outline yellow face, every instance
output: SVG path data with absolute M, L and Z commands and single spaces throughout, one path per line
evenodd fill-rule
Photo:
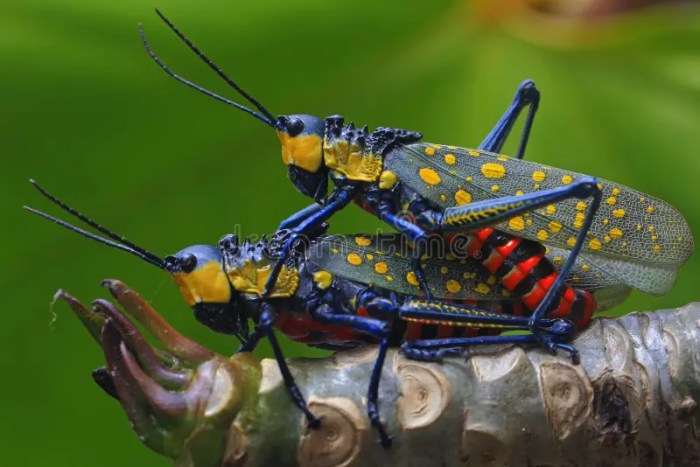
M 317 134 L 302 134 L 293 137 L 284 131 L 277 131 L 277 135 L 282 145 L 282 153 L 283 161 L 286 166 L 293 166 L 298 167 L 312 173 L 316 173 L 321 166 L 323 154 L 322 147 L 322 140 Z
M 182 272 L 178 272 L 170 274 L 172 279 L 178 287 L 187 305 L 191 307 L 197 303 L 229 303 L 231 296 L 230 285 L 226 275 L 222 269 L 220 261 L 209 261 L 188 273 Z

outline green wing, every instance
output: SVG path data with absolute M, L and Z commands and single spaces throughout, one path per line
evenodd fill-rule
M 312 243 L 306 253 L 306 260 L 337 276 L 391 290 L 402 294 L 418 296 L 422 294 L 411 265 L 412 249 L 401 234 L 391 234 L 373 235 L 360 234 L 342 236 L 334 235 L 321 237 Z M 438 299 L 512 300 L 518 298 L 503 287 L 495 276 L 491 275 L 477 260 L 466 258 L 458 258 L 440 251 L 439 246 L 422 262 L 429 286 Z M 577 260 L 566 281 L 571 285 L 588 290 L 604 299 L 599 301 L 599 309 L 606 309 L 624 300 L 631 290 L 605 271 L 583 260 Z M 546 255 L 556 268 L 560 267 L 569 255 L 567 250 L 550 248 Z
M 593 263 L 596 258 L 604 258 L 595 265 L 615 277 L 617 281 L 651 293 L 664 293 L 673 284 L 676 269 L 688 259 L 693 250 L 693 239 L 687 222 L 675 208 L 663 201 L 627 187 L 605 180 L 599 180 L 602 186 L 603 200 L 594 220 L 583 250 L 586 261 Z M 510 196 L 567 185 L 583 175 L 581 174 L 478 150 L 423 143 L 397 147 L 386 156 L 385 169 L 394 172 L 403 184 L 444 208 L 505 196 Z M 569 199 L 500 223 L 496 228 L 514 235 L 564 249 L 571 248 L 588 209 L 588 200 Z

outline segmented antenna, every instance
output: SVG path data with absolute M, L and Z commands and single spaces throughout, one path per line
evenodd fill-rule
M 223 71 L 223 70 L 210 59 L 188 38 L 166 17 L 156 8 L 155 11 L 157 14 L 168 26 L 190 49 L 220 77 L 260 111 L 265 116 L 271 121 L 275 121 L 275 117 L 258 101 L 242 88 L 228 76 Z
M 128 246 L 108 240 L 104 238 L 86 231 L 70 224 L 62 220 L 35 209 L 27 206 L 22 206 L 26 210 L 55 223 L 76 233 L 105 245 L 125 251 L 144 260 L 149 263 L 154 265 L 160 269 L 164 268 L 162 259 L 155 259 L 155 255 L 150 254 L 148 256 Z
M 176 80 L 206 95 L 226 104 L 248 113 L 257 119 L 270 126 L 277 129 L 279 125 L 275 119 L 259 113 L 233 101 L 223 97 L 198 85 L 175 73 L 153 52 L 145 35 L 142 24 L 139 24 L 139 32 L 141 40 L 147 52 L 153 61 L 164 71 Z M 268 114 L 270 112 L 264 111 Z
M 94 221 L 88 217 L 69 206 L 65 203 L 57 198 L 42 187 L 34 180 L 29 179 L 30 183 L 43 195 L 66 212 L 111 238 L 117 242 L 130 248 L 144 256 L 151 258 L 152 261 L 157 261 L 162 264 L 162 259 L 145 249 L 135 244 L 124 237 L 113 232 Z

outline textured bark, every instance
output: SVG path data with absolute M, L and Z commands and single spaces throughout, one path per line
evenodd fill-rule
M 380 386 L 381 418 L 394 438 L 393 449 L 386 450 L 376 443 L 377 435 L 367 420 L 365 398 L 370 371 L 376 354 L 375 347 L 337 353 L 325 359 L 291 359 L 290 367 L 314 414 L 324 417 L 320 430 L 309 430 L 299 410 L 291 404 L 275 362 L 242 354 L 226 357 L 196 349 L 192 358 L 183 355 L 182 348 L 160 340 L 165 350 L 156 353 L 176 371 L 189 376 L 186 385 L 163 384 L 163 374 L 153 375 L 123 324 L 113 325 L 112 311 L 96 316 L 62 292 L 90 329 L 101 327 L 103 348 L 123 406 L 144 443 L 181 465 L 266 466 L 270 465 L 355 466 L 499 466 L 503 465 L 570 466 L 700 466 L 700 444 L 695 432 L 700 420 L 697 402 L 700 397 L 699 363 L 700 304 L 650 313 L 634 313 L 618 319 L 597 319 L 573 343 L 581 352 L 581 365 L 573 365 L 562 355 L 554 356 L 537 347 L 495 346 L 475 348 L 468 357 L 437 364 L 410 361 L 394 350 L 387 357 Z M 148 322 L 133 309 L 148 306 L 120 282 L 105 283 L 125 309 L 149 328 Z M 186 410 L 174 410 L 173 393 L 186 399 Z M 133 352 L 144 369 L 118 359 Z M 152 431 L 168 439 L 150 442 Z M 149 379 L 140 378 L 133 371 L 151 374 Z M 118 384 L 121 377 L 129 384 Z

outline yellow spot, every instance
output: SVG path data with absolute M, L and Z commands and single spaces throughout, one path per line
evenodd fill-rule
M 680 243 L 684 241 L 684 238 L 682 237 L 678 237 L 677 239 L 677 243 L 678 242 Z
M 622 242 L 622 247 L 626 248 L 628 246 L 627 242 Z
M 444 266 L 443 265 L 440 269 L 440 272 L 443 274 L 447 274 L 448 272 L 448 268 Z
M 571 176 L 567 175 L 566 175 L 562 177 L 562 182 L 565 186 L 566 185 L 570 184 L 573 180 Z
M 484 295 L 489 293 L 491 289 L 490 288 L 487 284 L 483 283 L 479 283 L 478 285 L 474 287 L 474 291 L 478 292 L 476 293 L 484 294 Z
M 374 268 L 377 273 L 384 274 L 388 271 L 388 267 L 386 263 L 384 262 L 379 262 L 374 265 Z
M 582 265 L 582 269 L 585 273 L 586 272 L 590 271 L 590 266 L 586 264 Z
M 614 197 L 610 197 L 607 199 L 607 203 L 612 206 L 616 204 L 617 202 L 616 198 Z
M 652 206 L 648 206 L 646 210 L 648 212 L 646 213 L 653 214 L 655 210 L 656 209 Z
M 655 252 L 659 252 L 661 249 L 660 245 L 657 244 L 653 246 L 652 249 Z
M 575 228 L 581 228 L 585 219 L 585 215 L 580 212 L 576 214 L 575 219 L 573 224 Z
M 587 204 L 583 202 L 578 202 L 576 205 L 575 209 L 578 211 L 585 211 L 587 207 Z
M 447 199 L 446 195 L 442 194 L 440 196 L 441 201 L 443 201 L 443 202 L 447 200 Z
M 533 223 L 534 222 L 530 219 L 527 219 L 526 221 L 526 225 L 531 226 Z
M 493 185 L 491 188 L 491 190 L 495 192 L 499 191 L 500 187 L 497 185 Z
M 550 221 L 548 225 L 549 230 L 553 233 L 556 234 L 560 232 L 562 228 L 562 224 L 560 222 L 556 221 Z
M 508 225 L 510 229 L 517 231 L 521 231 L 525 229 L 525 222 L 523 218 L 524 217 L 518 216 L 509 220 Z
M 419 282 L 416 276 L 415 272 L 411 271 L 412 272 L 407 273 L 406 278 L 407 282 L 410 284 L 414 286 L 419 286 Z
M 574 237 L 569 237 L 566 242 L 569 247 L 574 247 L 576 243 L 577 239 Z
M 478 151 L 470 150 L 468 152 L 471 156 L 478 157 L 481 155 Z
M 555 256 L 553 259 L 553 262 L 556 264 L 561 264 L 565 261 L 564 260 L 563 258 L 559 256 Z
M 509 156 L 501 155 L 497 157 L 497 160 L 502 161 L 506 161 L 510 158 L 507 157 Z
M 611 236 L 614 238 L 620 238 L 623 236 L 623 232 L 618 228 L 614 228 L 609 231 L 610 236 Z
M 595 250 L 600 250 L 602 246 L 601 241 L 595 238 L 589 242 L 589 245 L 590 249 Z
M 380 174 L 379 181 L 379 189 L 391 189 L 396 184 L 398 180 L 396 174 L 391 171 L 384 171 Z
M 525 193 L 521 190 L 517 190 L 516 192 L 516 196 L 521 196 Z
M 356 266 L 360 265 L 362 263 L 362 259 L 358 254 L 354 253 L 350 253 L 347 257 L 347 260 L 349 264 Z
M 313 274 L 313 279 L 316 285 L 320 289 L 325 290 L 331 285 L 333 277 L 332 274 L 327 271 L 322 270 L 317 272 Z
M 370 261 L 372 261 L 374 259 L 374 255 L 370 253 L 368 253 L 367 255 L 366 253 L 366 258 Z
M 428 168 L 422 168 L 419 172 L 420 178 L 425 182 L 431 185 L 436 185 L 440 183 L 441 179 L 439 175 L 432 169 Z
M 540 171 L 534 171 L 532 177 L 533 181 L 537 182 L 541 182 L 545 180 L 546 176 L 546 175 L 544 172 Z
M 651 237 L 651 241 L 654 242 L 658 241 L 658 237 L 656 235 L 652 235 Z
M 547 240 L 549 236 L 548 232 L 544 230 L 540 230 L 537 232 L 537 236 L 538 240 L 543 241 Z
M 495 179 L 503 178 L 506 174 L 506 169 L 502 164 L 494 163 L 489 162 L 481 166 L 481 172 L 486 178 Z
M 445 162 L 449 165 L 454 165 L 456 162 L 456 158 L 454 154 L 449 153 L 444 156 L 444 158 Z
M 488 285 L 492 285 L 496 284 L 497 280 L 497 277 L 493 275 L 491 275 L 487 278 L 486 282 Z
M 428 148 L 425 148 L 424 152 L 429 155 L 434 155 L 435 153 L 435 149 L 431 147 L 426 147 Z
M 538 190 L 540 187 L 540 185 L 538 184 L 534 184 L 533 188 L 536 190 Z
M 615 196 L 619 195 L 620 191 L 618 188 L 613 188 L 612 193 Z
M 625 210 L 623 209 L 617 209 L 612 211 L 613 215 L 613 216 L 617 218 L 623 218 L 625 215 Z
M 365 237 L 357 236 L 355 237 L 355 241 L 358 245 L 363 246 L 370 246 L 372 242 L 371 241 L 371 240 Z
M 611 241 L 611 237 L 607 235 L 603 237 L 605 243 L 609 243 Z
M 341 252 L 336 248 L 332 247 L 334 248 L 331 248 L 330 250 L 333 254 L 337 254 Z
M 640 202 L 643 202 L 647 199 L 643 196 L 641 196 L 639 199 Z
M 462 288 L 459 282 L 455 280 L 451 279 L 446 282 L 446 288 L 448 292 L 453 294 L 458 293 L 461 289 Z
M 550 215 L 552 215 L 556 213 L 556 208 L 555 206 L 550 204 L 546 208 L 546 213 Z
M 476 273 L 475 272 L 469 273 L 470 272 L 466 272 L 462 274 L 465 279 L 472 279 L 476 277 Z
M 472 199 L 471 194 L 461 189 L 456 192 L 454 197 L 456 202 L 457 202 L 457 205 L 462 205 L 470 203 Z
M 603 218 L 603 225 L 608 225 L 609 223 L 609 219 L 605 218 L 604 220 Z

